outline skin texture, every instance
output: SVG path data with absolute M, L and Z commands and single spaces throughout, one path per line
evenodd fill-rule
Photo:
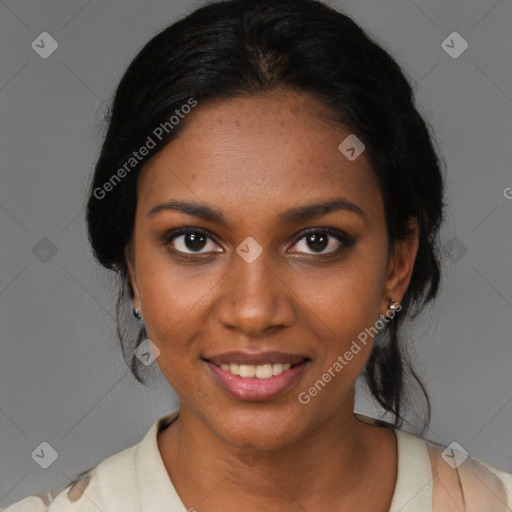
M 371 351 L 373 339 L 305 406 L 296 397 L 311 387 L 363 331 L 388 311 L 389 296 L 400 302 L 409 283 L 417 250 L 417 235 L 397 245 L 389 258 L 383 201 L 377 179 L 364 154 L 350 162 L 337 147 L 351 132 L 348 127 L 328 122 L 323 105 L 311 95 L 278 89 L 267 93 L 199 104 L 184 121 L 183 131 L 145 166 L 138 181 L 138 200 L 133 241 L 126 251 L 135 304 L 144 317 L 149 338 L 161 351 L 156 363 L 180 399 L 180 418 L 157 436 L 163 462 L 183 503 L 199 511 L 260 510 L 388 510 L 396 483 L 396 436 L 391 430 L 362 423 L 353 417 L 355 381 L 362 371 Z M 261 402 L 237 400 L 220 388 L 202 357 L 233 350 L 278 350 L 306 355 L 311 361 L 296 385 L 278 398 Z M 365 214 L 340 209 L 315 218 L 290 223 L 279 219 L 279 214 L 292 208 L 342 197 L 356 204 Z M 149 210 L 170 200 L 185 200 L 208 205 L 223 212 L 227 226 L 169 209 L 148 217 Z M 328 247 L 314 250 L 303 230 L 326 227 L 342 231 L 356 241 L 347 247 L 330 234 Z M 182 235 L 166 244 L 171 230 L 182 227 L 200 227 L 212 234 L 197 255 Z M 248 264 L 235 250 L 250 235 L 264 249 L 259 258 Z M 193 258 L 178 257 L 178 250 Z

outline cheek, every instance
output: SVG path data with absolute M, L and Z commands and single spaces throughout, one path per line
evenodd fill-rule
M 206 393 L 207 387 L 198 378 L 200 366 L 204 364 L 199 358 L 204 347 L 201 346 L 201 332 L 205 324 L 204 319 L 208 312 L 208 292 L 215 284 L 215 277 L 212 273 L 200 272 L 197 267 L 189 267 L 185 270 L 171 261 L 165 250 L 160 252 L 154 249 L 145 251 L 141 249 L 138 255 L 138 276 L 147 334 L 150 340 L 159 348 L 160 352 L 156 362 L 163 375 L 178 395 L 190 401 L 207 399 Z
M 165 249 L 145 248 L 141 247 L 137 256 L 137 264 L 140 292 L 144 315 L 147 324 L 148 334 L 153 337 L 155 343 L 160 347 L 179 349 L 180 344 L 186 344 L 187 340 L 193 337 L 195 328 L 199 327 L 197 320 L 198 313 L 204 306 L 208 299 L 208 291 L 213 288 L 218 277 L 211 272 L 205 272 L 205 267 L 185 267 L 177 265 L 173 261 Z
M 296 290 L 297 296 L 301 297 L 302 308 L 307 327 L 321 342 L 316 351 L 318 361 L 317 378 L 338 361 L 338 356 L 346 356 L 342 371 L 343 378 L 336 381 L 354 381 L 363 369 L 372 348 L 376 332 L 373 328 L 379 319 L 381 296 L 385 275 L 385 262 L 383 257 L 377 256 L 378 252 L 360 250 L 342 264 L 332 268 L 332 272 L 318 271 L 310 274 L 308 279 L 298 279 L 299 286 Z
M 321 321 L 335 333 L 348 331 L 352 335 L 354 329 L 367 327 L 368 322 L 374 323 L 379 317 L 382 288 L 385 276 L 385 267 L 382 258 L 376 258 L 372 254 L 366 255 L 361 251 L 349 258 L 342 264 L 335 266 L 329 271 L 322 269 L 309 270 L 307 279 L 299 276 L 296 281 L 296 293 L 304 305 L 318 316 Z

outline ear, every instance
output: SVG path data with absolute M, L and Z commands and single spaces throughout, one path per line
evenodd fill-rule
M 133 243 L 131 240 L 126 246 L 124 250 L 125 260 L 127 265 L 128 273 L 128 280 L 131 287 L 133 291 L 133 307 L 140 310 L 142 306 L 139 289 L 136 276 L 136 270 L 134 252 Z
M 412 217 L 409 223 L 409 228 L 410 234 L 404 239 L 395 242 L 395 246 L 393 252 L 390 257 L 387 270 L 387 276 L 384 285 L 381 301 L 381 315 L 385 315 L 389 308 L 389 297 L 400 303 L 405 294 L 410 282 L 419 245 L 419 232 L 417 219 Z

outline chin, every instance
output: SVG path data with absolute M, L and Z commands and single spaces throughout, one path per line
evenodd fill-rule
M 211 424 L 211 428 L 227 443 L 236 448 L 250 447 L 254 449 L 265 450 L 277 449 L 293 443 L 301 439 L 306 433 L 307 418 L 305 418 L 304 412 L 299 409 L 293 410 L 281 405 L 279 409 L 260 407 L 248 408 L 246 405 L 243 409 L 233 408 L 227 415 L 228 408 L 218 408 L 224 412 L 221 418 L 215 418 L 215 424 Z

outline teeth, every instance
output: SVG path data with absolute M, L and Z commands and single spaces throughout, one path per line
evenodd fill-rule
M 228 371 L 233 374 L 239 376 L 246 378 L 251 378 L 256 377 L 260 379 L 267 379 L 280 374 L 284 371 L 289 370 L 292 364 L 286 363 L 287 364 L 278 363 L 272 364 L 270 363 L 262 365 L 241 365 L 233 363 L 231 364 L 221 364 L 221 368 L 225 371 Z
M 265 364 L 267 365 L 262 365 L 256 366 L 255 373 L 256 377 L 260 378 L 261 379 L 265 379 L 269 378 L 273 376 L 273 368 L 271 364 Z
M 283 372 L 283 364 L 279 363 L 277 363 L 272 365 L 272 374 L 274 375 L 278 375 Z
M 239 370 L 239 375 L 242 377 L 251 378 L 255 376 L 256 372 L 256 367 L 252 365 L 240 365 Z

